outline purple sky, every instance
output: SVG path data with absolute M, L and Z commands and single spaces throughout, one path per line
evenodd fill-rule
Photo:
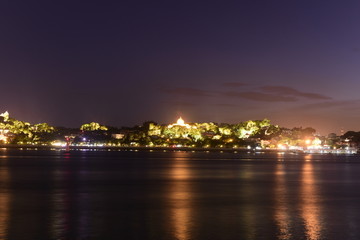
M 340 133 L 340 129 L 360 131 L 360 80 L 360 1 L 235 1 L 226 3 L 222 1 L 162 1 L 20 1 L 4 0 L 0 6 L 0 77 L 1 81 L 0 112 L 8 110 L 13 117 L 33 123 L 46 122 L 58 126 L 76 127 L 85 122 L 96 121 L 113 126 L 132 126 L 151 119 L 160 123 L 174 122 L 180 114 L 188 122 L 220 122 L 236 123 L 241 121 L 268 118 L 275 124 L 288 127 L 312 126 L 322 134 L 333 132 Z

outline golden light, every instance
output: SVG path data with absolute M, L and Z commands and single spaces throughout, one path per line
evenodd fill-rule
M 192 192 L 191 185 L 189 181 L 191 177 L 191 169 L 186 161 L 182 161 L 186 154 L 185 152 L 175 152 L 176 157 L 173 159 L 175 160 L 170 173 L 172 178 L 173 182 L 170 186 L 168 198 L 170 199 L 173 204 L 171 210 L 171 221 L 174 232 L 177 239 L 181 240 L 185 240 L 190 238 L 189 233 L 192 227 L 193 228 L 191 220 L 193 216 L 192 207 Z
M 177 125 L 184 126 L 185 124 L 184 120 L 180 117 L 177 121 Z
M 286 148 L 286 146 L 282 144 L 279 144 L 277 145 L 278 149 L 285 150 Z
M 192 128 L 191 127 L 188 123 L 187 125 L 184 120 L 180 117 L 177 121 L 176 123 L 168 125 L 168 128 L 171 128 L 175 126 L 179 126 L 188 128 Z M 195 128 L 197 127 L 192 127 Z
M 304 223 L 305 229 L 306 239 L 320 239 L 323 228 L 323 222 L 321 208 L 321 200 L 319 197 L 319 190 L 316 183 L 316 176 L 315 172 L 314 167 L 310 161 L 313 156 L 309 155 L 305 159 L 306 161 L 304 165 L 302 170 L 301 189 L 302 194 L 300 195 L 302 204 L 300 205 L 301 211 L 301 215 Z
M 66 142 L 62 141 L 54 141 L 50 144 L 53 146 L 61 147 L 65 147 L 66 146 Z
M 2 142 L 7 143 L 7 137 L 5 135 L 1 134 L 0 135 L 0 141 L 4 141 Z
M 315 138 L 312 142 L 313 145 L 321 145 L 321 140 L 319 138 Z
M 308 140 L 305 140 L 305 144 L 307 144 L 307 145 L 311 144 L 311 140 L 310 139 L 306 139 Z

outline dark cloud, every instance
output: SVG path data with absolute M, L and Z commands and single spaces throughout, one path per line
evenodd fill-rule
M 327 96 L 320 94 L 314 93 L 302 92 L 290 87 L 282 86 L 266 86 L 259 88 L 263 91 L 272 93 L 284 96 L 290 96 L 301 97 L 310 99 L 321 100 L 330 100 L 331 98 Z
M 319 103 L 309 104 L 302 105 L 294 108 L 296 110 L 320 110 L 336 108 L 342 108 L 346 109 L 348 108 L 357 107 L 360 102 L 360 100 L 347 100 L 345 101 L 328 101 Z
M 195 88 L 183 87 L 165 88 L 167 87 L 160 88 L 161 91 L 170 94 L 180 95 L 190 97 L 212 97 L 222 95 L 222 96 L 231 97 L 241 98 L 254 101 L 263 102 L 295 102 L 299 100 L 299 98 L 303 98 L 315 100 L 330 100 L 331 98 L 327 96 L 321 94 L 305 92 L 302 92 L 290 87 L 282 86 L 263 86 L 259 88 L 262 91 L 229 91 L 225 92 L 219 91 L 211 91 Z M 234 86 L 232 87 L 241 86 L 245 86 L 248 84 L 237 82 L 229 82 L 222 84 L 225 86 Z M 225 104 L 224 106 L 230 106 Z
M 235 92 L 231 91 L 233 92 L 228 92 L 224 93 L 225 96 L 242 98 L 255 101 L 270 102 L 293 102 L 297 101 L 297 98 L 290 96 L 284 96 L 272 94 L 263 93 L 259 92 Z
M 228 87 L 240 87 L 248 85 L 249 84 L 238 82 L 226 82 L 222 84 L 223 86 Z
M 199 89 L 195 88 L 182 87 L 179 87 L 175 88 L 161 88 L 161 91 L 172 94 L 190 96 L 196 96 L 196 97 L 200 96 L 204 97 L 204 96 L 208 97 L 213 96 L 213 92 Z

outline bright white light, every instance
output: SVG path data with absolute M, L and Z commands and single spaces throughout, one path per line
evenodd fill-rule
M 175 126 L 179 126 L 188 128 L 192 128 L 191 127 L 188 123 L 187 125 L 184 120 L 180 117 L 175 124 L 168 125 L 168 128 L 171 128 Z M 195 128 L 197 127 L 192 127 Z
M 58 141 L 53 142 L 51 144 L 52 146 L 56 146 L 61 147 L 59 146 L 64 147 L 66 146 L 66 143 L 64 142 Z
M 286 146 L 281 144 L 278 144 L 278 149 L 285 150 L 286 150 Z

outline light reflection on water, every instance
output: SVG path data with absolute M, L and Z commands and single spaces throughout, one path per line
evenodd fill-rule
M 312 240 L 321 239 L 323 227 L 323 222 L 321 218 L 321 202 L 320 195 L 319 191 L 317 187 L 316 177 L 314 174 L 314 167 L 312 161 L 312 155 L 306 155 L 305 158 L 305 162 L 302 169 L 301 190 L 301 214 L 304 221 L 307 239 Z
M 293 166 L 281 157 L 282 161 L 276 165 L 275 176 L 275 185 L 274 189 L 275 197 L 275 211 L 274 216 L 279 230 L 278 239 L 286 240 L 299 238 L 299 234 L 303 235 L 303 237 L 310 240 L 323 239 L 324 226 L 321 197 L 321 193 L 319 192 L 317 178 L 320 176 L 315 175 L 314 164 L 312 157 L 312 155 L 305 155 L 302 162 L 302 166 L 299 170 L 299 188 L 297 191 L 297 184 L 291 185 L 293 180 L 287 179 L 287 175 L 294 174 L 289 168 Z M 300 197 L 298 202 L 291 194 L 295 193 Z
M 290 230 L 291 224 L 291 217 L 289 216 L 290 212 L 290 207 L 288 201 L 288 192 L 285 175 L 286 174 L 285 167 L 284 163 L 279 163 L 276 165 L 275 180 L 275 190 L 274 188 L 275 194 L 275 220 L 278 226 L 279 230 L 279 239 L 284 240 L 291 239 L 293 238 Z
M 53 179 L 54 187 L 51 200 L 52 204 L 51 235 L 53 239 L 70 239 L 75 237 L 81 239 L 86 239 L 89 235 L 90 228 L 88 223 L 89 219 L 88 213 L 89 203 L 88 204 L 89 193 L 83 191 L 87 186 L 81 186 L 82 180 L 86 179 L 87 171 L 85 171 L 80 167 L 76 172 L 67 165 L 65 165 L 55 170 L 52 175 Z M 64 161 L 69 161 L 69 154 L 65 154 Z M 79 186 L 80 191 L 74 191 L 74 186 Z
M 177 239 L 181 240 L 192 239 L 310 239 L 358 239 L 360 219 L 360 195 L 357 191 L 360 187 L 360 166 L 358 162 L 333 162 L 322 156 L 314 158 L 310 155 L 289 156 L 285 154 L 255 156 L 247 155 L 245 161 L 239 155 L 219 154 L 200 154 L 185 152 L 149 153 L 134 152 L 121 155 L 88 152 L 84 153 L 55 156 L 25 156 L 0 159 L 0 239 Z
M 184 152 L 176 152 L 175 154 L 174 163 L 171 168 L 170 174 L 172 179 L 174 181 L 171 186 L 170 193 L 169 197 L 173 204 L 171 210 L 171 219 L 176 239 L 181 240 L 185 240 L 190 239 L 191 221 L 192 216 L 191 207 L 191 196 L 192 198 L 191 187 L 189 182 L 191 175 L 190 168 L 187 163 L 187 161 L 182 158 L 187 154 Z
M 243 229 L 244 233 L 245 239 L 256 239 L 256 233 L 257 235 L 256 229 L 257 219 L 259 215 L 258 213 L 258 209 L 250 200 L 248 204 L 243 208 L 242 207 L 240 216 L 244 220 L 245 226 Z M 251 199 L 256 198 L 256 191 L 251 184 L 246 184 L 241 187 L 240 192 L 241 196 L 246 196 L 246 198 Z M 243 181 L 253 181 L 255 177 L 254 174 L 252 166 L 248 166 L 248 167 L 244 169 L 240 169 L 241 174 L 240 176 Z
M 51 232 L 54 239 L 62 239 L 66 237 L 70 227 L 69 218 L 69 207 L 68 196 L 66 196 L 66 192 L 62 190 L 64 186 L 60 186 L 66 181 L 66 177 L 62 171 L 57 170 L 53 172 L 54 181 L 60 183 L 61 185 L 56 187 L 52 195 L 52 203 L 53 207 L 51 227 Z

